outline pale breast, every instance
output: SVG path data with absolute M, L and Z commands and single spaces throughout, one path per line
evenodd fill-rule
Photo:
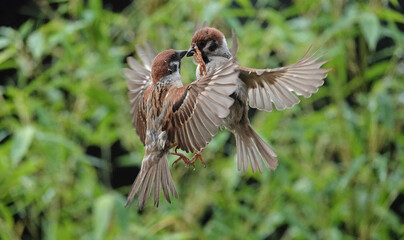
M 210 73 L 214 72 L 215 70 L 221 66 L 222 66 L 229 61 L 229 59 L 222 57 L 210 57 L 210 62 L 204 65 L 206 65 L 207 72 Z M 200 65 L 198 64 L 196 71 L 196 77 L 199 79 L 201 77 L 200 72 Z

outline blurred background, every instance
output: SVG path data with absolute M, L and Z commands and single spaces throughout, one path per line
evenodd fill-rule
M 212 0 L 169 1 L 163 0 L 142 1 L 60 0 L 18 1 L 0 0 L 0 239 L 398 239 L 404 237 L 404 19 L 403 4 L 396 0 L 371 1 L 327 0 L 316 1 Z M 188 49 L 196 19 L 205 20 L 231 37 L 231 29 L 235 29 L 239 38 L 239 61 L 241 65 L 258 68 L 276 67 L 294 63 L 312 46 L 327 54 L 322 58 L 331 60 L 324 66 L 332 69 L 320 91 L 289 110 L 268 113 L 249 110 L 253 127 L 278 152 L 279 164 L 278 170 L 252 174 L 251 170 L 244 174 L 237 171 L 235 141 L 227 131 L 221 131 L 204 152 L 207 168 L 198 163 L 194 169 L 177 163 L 171 170 L 179 195 L 170 205 L 162 197 L 158 210 L 150 202 L 141 213 L 136 204 L 124 209 L 125 198 L 139 170 L 144 149 L 132 126 L 126 84 L 122 70 L 127 56 L 135 55 L 135 45 L 149 40 L 158 52 L 169 48 Z M 182 77 L 188 83 L 194 79 L 195 66 L 189 57 L 183 60 Z

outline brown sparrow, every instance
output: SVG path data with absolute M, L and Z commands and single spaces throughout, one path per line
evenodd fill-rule
M 162 188 L 165 198 L 170 202 L 169 189 L 174 197 L 178 197 L 169 169 L 167 161 L 167 155 L 172 147 L 176 145 L 187 152 L 196 152 L 201 150 L 211 141 L 222 121 L 230 113 L 229 109 L 234 101 L 230 96 L 237 88 L 236 81 L 237 77 L 236 66 L 231 59 L 209 74 L 188 85 L 183 86 L 180 74 L 181 60 L 188 51 L 176 51 L 171 49 L 162 52 L 155 57 L 151 64 L 148 58 L 151 54 L 140 55 L 145 62 L 144 67 L 133 58 L 129 57 L 127 61 L 131 69 L 124 69 L 128 84 L 133 124 L 141 140 L 145 146 L 145 155 L 142 161 L 141 170 L 134 182 L 127 200 L 126 205 L 130 204 L 138 191 L 140 191 L 138 199 L 140 208 L 142 210 L 154 187 L 154 205 L 158 207 L 160 188 Z
M 151 77 L 151 67 L 153 59 L 157 56 L 157 53 L 149 42 L 145 42 L 143 47 L 140 45 L 136 45 L 136 52 L 138 56 L 139 56 L 143 63 L 144 67 L 142 67 L 135 59 L 133 62 L 137 67 L 139 75 L 141 73 L 145 81 L 150 81 Z M 196 152 L 192 159 L 188 159 L 184 154 L 175 152 L 170 152 L 170 154 L 175 155 L 180 157 L 175 161 L 174 161 L 172 165 L 176 164 L 179 160 L 183 160 L 187 165 L 194 165 L 197 159 L 200 158 L 201 162 L 206 166 L 201 154 L 202 150 Z M 145 129 L 141 127 L 136 127 L 135 122 L 136 118 L 140 115 L 133 114 L 132 119 L 133 124 L 135 125 L 135 129 L 138 135 L 141 136 L 141 140 L 144 145 L 144 139 Z M 138 90 L 135 88 L 129 88 L 132 86 L 128 86 L 129 90 L 132 90 L 129 93 L 129 97 L 131 100 L 131 92 Z M 134 110 L 133 108 L 137 106 L 132 104 L 132 113 Z M 177 143 L 175 146 L 177 151 Z
M 234 133 L 236 139 L 237 153 L 237 161 L 238 169 L 246 171 L 250 163 L 254 173 L 257 169 L 262 173 L 262 168 L 261 157 L 267 168 L 275 170 L 278 164 L 276 154 L 272 149 L 251 127 L 248 117 L 248 112 L 249 106 L 257 109 L 268 111 L 273 111 L 272 104 L 273 102 L 277 110 L 282 110 L 286 108 L 290 108 L 301 101 L 291 92 L 293 91 L 298 95 L 302 95 L 307 98 L 313 93 L 317 92 L 319 87 L 323 85 L 328 70 L 320 67 L 328 61 L 317 61 L 322 56 L 314 57 L 314 53 L 308 56 L 309 51 L 295 64 L 279 68 L 269 69 L 257 69 L 240 66 L 236 67 L 239 74 L 237 83 L 238 85 L 237 90 L 231 96 L 235 101 L 233 105 L 230 109 L 230 114 L 225 120 L 224 126 Z M 238 40 L 233 30 L 233 44 L 232 51 L 230 51 L 223 33 L 215 28 L 208 27 L 204 27 L 195 31 L 191 41 L 191 46 L 188 51 L 187 56 L 191 56 L 195 55 L 199 63 L 196 72 L 197 78 L 201 77 L 204 71 L 210 73 L 226 61 L 232 59 L 237 64 L 235 58 L 238 48 Z

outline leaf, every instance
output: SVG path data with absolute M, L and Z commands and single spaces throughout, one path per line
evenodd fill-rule
M 11 153 L 12 165 L 15 166 L 18 164 L 25 155 L 29 148 L 31 144 L 35 131 L 35 129 L 31 126 L 27 126 L 23 128 L 17 131 L 17 132 L 14 139 L 12 148 L 11 149 Z
M 45 42 L 44 40 L 44 36 L 39 32 L 34 32 L 28 37 L 27 44 L 32 54 L 35 59 L 39 59 L 42 55 L 44 51 Z
M 130 222 L 129 218 L 130 212 L 125 206 L 126 199 L 121 195 L 115 194 L 115 205 L 117 220 L 117 225 L 124 231 L 122 232 L 126 232 L 129 226 L 129 222 Z
M 19 32 L 21 36 L 26 37 L 33 29 L 34 24 L 32 19 L 31 19 L 27 21 L 23 24 L 21 26 L 19 29 Z
M 0 49 L 7 47 L 11 42 L 9 38 L 4 37 L 0 37 Z
M 345 189 L 348 185 L 349 183 L 352 179 L 358 172 L 360 168 L 366 161 L 366 156 L 363 155 L 357 158 L 352 161 L 351 165 L 348 170 L 342 177 L 339 182 L 339 188 L 341 189 Z
M 16 49 L 14 48 L 9 48 L 5 50 L 0 52 L 0 64 L 1 64 L 10 59 L 14 58 L 16 51 Z
M 249 0 L 237 0 L 236 2 L 241 5 L 242 8 L 245 9 L 252 9 L 254 8 L 252 4 Z
M 390 3 L 396 7 L 399 7 L 400 5 L 398 1 L 399 0 L 389 0 Z
M 217 2 L 213 2 L 215 3 L 208 4 L 207 3 L 206 8 L 204 8 L 202 16 L 204 17 L 201 19 L 206 19 L 208 22 L 212 20 L 214 16 L 215 15 L 219 12 L 221 11 L 223 6 L 219 3 Z
M 13 221 L 13 214 L 11 213 L 11 209 L 7 207 L 7 206 L 2 203 L 0 203 L 0 215 L 2 219 L 2 224 L 5 224 L 12 225 Z
M 380 32 L 380 24 L 378 18 L 373 13 L 367 12 L 360 15 L 359 24 L 370 49 L 375 50 L 376 45 L 379 38 Z
M 50 143 L 54 145 L 60 145 L 68 149 L 72 152 L 73 152 L 77 151 L 77 147 L 74 142 L 69 139 L 65 136 L 62 136 L 57 134 L 38 131 L 36 135 L 36 140 Z
M 86 92 L 86 93 L 90 99 L 94 100 L 93 101 L 106 106 L 110 109 L 116 109 L 116 100 L 111 94 L 111 93 L 104 89 L 100 87 L 95 86 L 91 86 L 93 87 L 88 88 Z
M 0 133 L 0 142 L 4 140 L 2 139 L 5 139 L 9 134 L 7 130 L 1 130 Z
M 384 75 L 391 66 L 391 63 L 388 61 L 384 61 L 370 66 L 365 70 L 365 76 L 364 74 L 365 79 L 378 79 Z
M 398 11 L 395 11 L 388 8 L 381 8 L 380 10 L 379 8 L 377 12 L 380 19 L 381 20 L 393 21 L 394 22 L 404 23 L 404 14 L 402 14 Z
M 9 27 L 0 27 L 0 35 L 3 36 L 4 36 L 10 39 L 14 38 L 16 34 L 16 32 L 13 28 Z
M 94 229 L 94 239 L 97 240 L 104 239 L 104 237 L 107 231 L 109 221 L 110 221 L 114 204 L 114 196 L 111 194 L 106 194 L 97 199 L 94 206 L 94 213 L 93 217 Z
M 0 70 L 3 70 L 16 68 L 16 64 L 14 60 L 13 59 L 9 59 L 5 61 L 0 64 Z M 3 80 L 5 80 L 4 78 Z

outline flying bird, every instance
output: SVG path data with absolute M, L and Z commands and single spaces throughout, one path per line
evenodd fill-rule
M 230 113 L 224 121 L 224 126 L 231 131 L 235 135 L 237 151 L 237 162 L 238 170 L 247 171 L 250 164 L 254 172 L 263 170 L 261 158 L 268 169 L 276 169 L 278 164 L 276 152 L 252 129 L 248 116 L 248 111 L 249 107 L 256 108 L 266 111 L 272 111 L 274 103 L 276 110 L 281 110 L 292 107 L 300 101 L 292 92 L 292 91 L 307 98 L 317 91 L 320 86 L 322 86 L 329 70 L 320 67 L 328 61 L 319 61 L 320 56 L 314 56 L 315 53 L 309 54 L 310 48 L 305 55 L 298 61 L 294 64 L 287 66 L 278 68 L 256 69 L 237 65 L 238 76 L 237 89 L 231 96 L 234 100 L 234 103 L 230 109 Z M 238 50 L 238 39 L 233 30 L 233 45 L 232 50 L 229 49 L 224 34 L 215 28 L 209 27 L 203 27 L 195 30 L 187 56 L 195 56 L 198 61 L 196 73 L 197 79 L 212 72 L 225 62 L 232 58 L 236 65 L 237 63 L 235 56 Z
M 237 88 L 236 82 L 237 74 L 233 60 L 229 60 L 207 75 L 200 78 L 189 85 L 183 86 L 180 74 L 181 60 L 188 51 L 177 51 L 172 49 L 161 52 L 152 60 L 153 52 L 152 48 L 146 45 L 146 49 L 141 49 L 138 53 L 144 63 L 143 67 L 138 61 L 131 57 L 127 59 L 130 69 L 124 69 L 127 80 L 132 117 L 132 122 L 145 148 L 145 154 L 143 158 L 140 171 L 133 184 L 126 202 L 126 206 L 132 202 L 135 196 L 139 192 L 138 200 L 140 210 L 144 207 L 151 194 L 152 188 L 154 188 L 154 205 L 158 208 L 160 189 L 162 189 L 166 200 L 170 203 L 170 192 L 174 197 L 178 197 L 168 166 L 167 157 L 171 149 L 175 146 L 188 152 L 197 152 L 204 148 L 210 142 L 225 118 L 230 113 L 229 109 L 234 101 L 230 96 Z

